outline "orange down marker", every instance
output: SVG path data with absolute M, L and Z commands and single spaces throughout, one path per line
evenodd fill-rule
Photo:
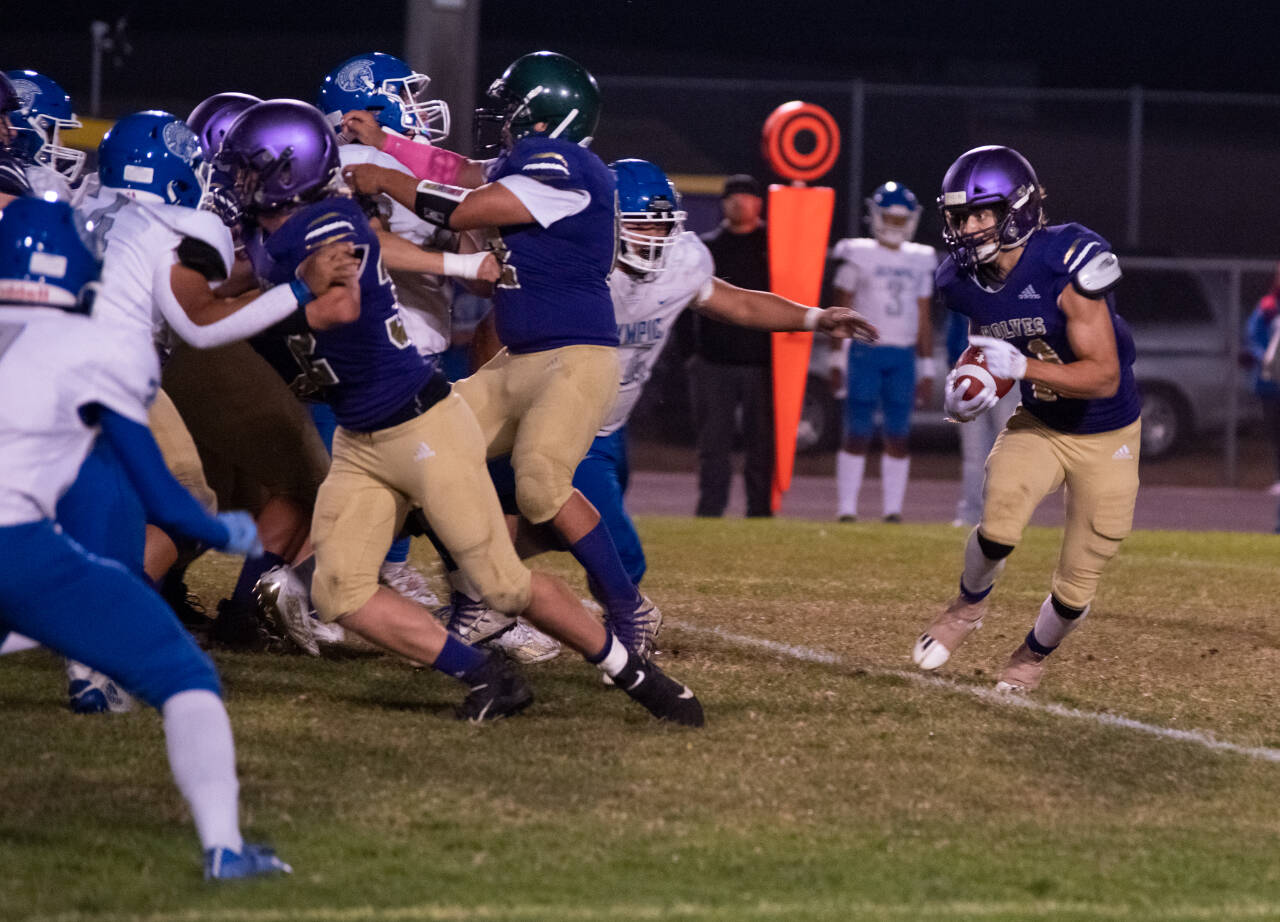
M 839 129 L 831 115 L 817 105 L 795 101 L 779 106 L 766 120 L 763 130 L 763 154 L 775 172 L 792 181 L 792 185 L 770 185 L 768 205 L 768 248 L 772 292 L 806 305 L 816 305 L 820 296 L 830 228 L 835 202 L 835 191 L 828 187 L 807 187 L 804 182 L 824 176 L 834 164 L 840 149 Z M 789 489 L 794 468 L 796 434 L 802 410 L 812 339 L 811 332 L 772 333 L 775 457 L 771 506 L 775 512 L 780 508 L 782 494 Z

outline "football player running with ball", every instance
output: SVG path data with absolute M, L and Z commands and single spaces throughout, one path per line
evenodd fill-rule
M 1022 403 L 997 440 L 987 462 L 982 519 L 967 540 L 958 595 L 926 629 L 913 648 L 913 661 L 924 670 L 938 669 L 981 623 L 992 587 L 1040 500 L 1065 484 L 1066 522 L 1057 567 L 1034 625 L 1001 672 L 998 689 L 1022 693 L 1038 687 L 1046 659 L 1088 613 L 1103 568 L 1130 532 L 1139 480 L 1140 403 L 1132 369 L 1136 351 L 1127 324 L 1116 314 L 1112 292 L 1122 274 L 1108 242 L 1080 224 L 1046 225 L 1042 188 L 1031 166 L 1016 150 L 990 145 L 964 153 L 945 173 L 939 203 L 944 219 L 944 239 L 951 254 L 937 270 L 937 286 L 950 308 L 970 318 L 971 343 L 982 348 L 991 375 L 1020 381 Z M 946 410 L 962 423 L 991 407 L 998 398 L 990 388 L 967 399 L 952 375 L 947 381 Z

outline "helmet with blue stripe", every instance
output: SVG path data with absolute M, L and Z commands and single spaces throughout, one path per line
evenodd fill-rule
M 103 186 L 119 190 L 129 197 L 141 201 L 195 207 L 199 205 L 203 191 L 203 153 L 199 139 L 186 123 L 167 111 L 151 110 L 132 114 L 121 119 L 107 132 L 98 148 L 98 175 Z
M 654 163 L 640 159 L 623 159 L 610 164 L 617 183 L 621 246 L 618 257 L 620 263 L 646 273 L 659 273 L 666 269 L 670 247 L 675 243 L 683 229 L 687 213 L 679 208 L 680 200 L 679 194 L 663 170 Z
M 31 70 L 10 70 L 6 75 L 19 101 L 20 106 L 8 113 L 9 121 L 16 134 L 11 149 L 25 160 L 51 168 L 73 183 L 79 176 L 85 160 L 85 152 L 63 145 L 61 139 L 61 130 L 80 128 L 81 124 L 75 116 L 69 95 L 51 78 Z
M 873 236 L 881 243 L 887 246 L 896 247 L 913 238 L 917 230 L 922 210 L 914 194 L 907 187 L 890 180 L 878 187 L 870 198 L 866 200 Z
M 374 52 L 351 57 L 324 76 L 319 93 L 318 106 L 336 130 L 340 130 L 342 114 L 355 110 L 368 110 L 385 129 L 412 137 L 421 135 L 434 144 L 446 138 L 450 127 L 450 115 L 447 103 L 441 100 L 425 98 L 430 78 L 413 70 L 404 60 L 389 54 Z
M 0 212 L 0 304 L 56 307 L 74 313 L 89 313 L 102 265 L 88 242 L 88 233 L 69 204 L 54 200 L 50 192 L 45 198 L 25 197 L 15 199 Z

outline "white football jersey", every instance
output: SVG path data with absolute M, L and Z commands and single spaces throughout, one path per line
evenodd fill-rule
M 919 318 L 918 299 L 932 296 L 937 257 L 932 246 L 906 241 L 897 249 L 886 247 L 872 238 L 848 238 L 837 242 L 831 257 L 840 263 L 833 281 L 834 287 L 853 293 L 853 307 L 878 328 L 880 345 L 901 346 L 916 346 Z
M 171 335 L 158 301 L 157 285 L 169 286 L 169 272 L 177 260 L 176 251 L 184 236 L 201 240 L 216 248 L 226 267 L 232 265 L 234 248 L 230 232 L 213 213 L 180 206 L 136 201 L 115 189 L 100 186 L 81 197 L 76 209 L 104 249 L 101 284 L 93 305 L 93 316 L 132 331 L 137 350 L 166 351 L 172 346 Z
M 56 308 L 0 306 L 0 527 L 54 518 L 57 502 L 73 482 L 94 441 L 97 429 L 83 422 L 79 410 L 96 402 L 141 425 L 148 424 L 147 409 L 159 384 L 156 376 L 145 377 L 129 361 L 131 332 L 87 316 L 67 313 Z
M 680 312 L 691 302 L 710 296 L 714 262 L 710 252 L 696 234 L 685 231 L 669 249 L 667 268 L 660 274 L 638 277 L 616 266 L 609 277 L 619 339 L 619 356 L 621 375 L 618 396 L 612 412 L 597 435 L 608 435 L 624 425 L 638 400 L 666 341 L 666 337 Z
M 27 181 L 31 188 L 33 197 L 48 199 L 50 192 L 56 201 L 71 202 L 75 194 L 66 178 L 62 174 L 51 168 L 43 165 L 34 163 L 26 165 L 25 170 Z
M 445 277 L 422 273 L 390 271 L 405 328 L 420 353 L 428 356 L 448 349 L 451 335 L 452 282 Z M 378 196 L 378 203 L 389 230 L 420 247 L 433 247 L 438 229 L 388 196 Z M 369 163 L 413 175 L 407 167 L 390 155 L 371 146 L 360 144 L 343 144 L 338 148 L 342 165 Z

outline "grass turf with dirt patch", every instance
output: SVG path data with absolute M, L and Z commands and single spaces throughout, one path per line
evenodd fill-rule
M 464 690 L 449 678 L 380 657 L 330 662 L 289 656 L 217 654 L 237 741 L 246 836 L 271 841 L 296 870 L 292 878 L 212 887 L 201 882 L 195 834 L 168 772 L 158 717 L 149 711 L 84 719 L 66 712 L 61 664 L 40 651 L 0 659 L 0 919 L 88 920 L 482 920 L 1209 919 L 1280 918 L 1280 763 L 975 697 L 966 691 L 987 686 L 1034 620 L 1056 557 L 1058 533 L 1032 528 L 1000 581 L 986 623 L 940 672 L 948 684 L 925 685 L 910 679 L 908 651 L 918 631 L 954 592 L 964 533 L 944 526 L 827 525 L 813 522 L 642 519 L 651 564 L 645 587 L 667 615 L 662 666 L 694 688 L 707 708 L 708 728 L 699 732 L 659 725 L 571 654 L 528 670 L 538 699 L 524 717 L 477 728 L 450 718 Z M 1126 716 L 1171 729 L 1198 729 L 1249 747 L 1280 747 L 1276 718 L 1276 537 L 1230 534 L 1137 533 L 1107 570 L 1094 611 L 1057 654 L 1034 701 Z M 210 605 L 233 583 L 236 561 L 211 554 L 188 579 Z M 539 561 L 581 585 L 569 557 Z M 804 651 L 749 645 L 769 641 Z

